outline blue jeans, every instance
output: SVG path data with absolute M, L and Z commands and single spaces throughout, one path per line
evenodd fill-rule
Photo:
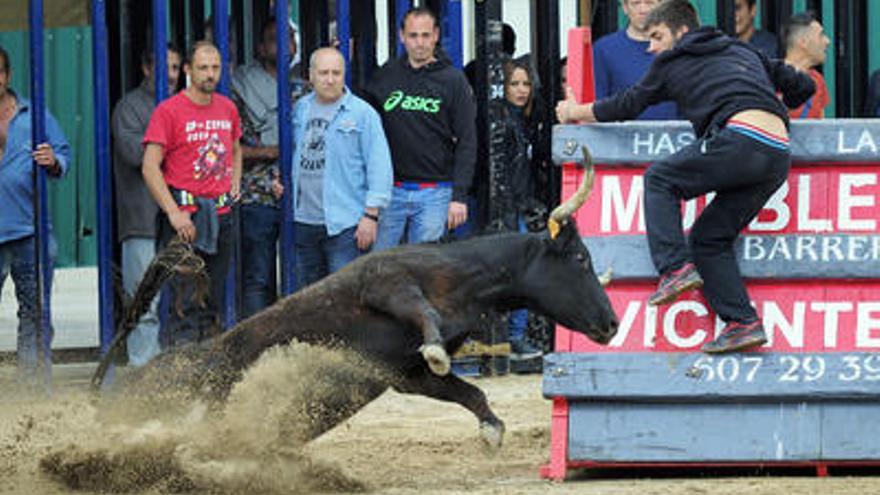
M 452 196 L 452 187 L 440 187 L 411 190 L 395 186 L 393 190 L 390 205 L 381 211 L 376 242 L 373 250 L 384 250 L 398 245 L 403 241 L 408 244 L 412 244 L 439 240 L 447 232 L 447 218 L 449 206 Z
M 271 206 L 256 204 L 248 204 L 240 207 L 241 262 L 242 282 L 242 301 L 241 320 L 251 316 L 274 302 L 277 296 L 277 244 L 280 228 L 280 210 Z
M 38 327 L 40 315 L 37 306 L 38 293 L 36 273 L 36 248 L 34 235 L 21 239 L 0 243 L 0 293 L 8 275 L 11 275 L 15 290 L 15 295 L 18 302 L 17 361 L 19 371 L 24 378 L 34 378 L 38 362 L 41 347 L 38 341 Z M 57 247 L 54 236 L 50 233 L 49 244 L 49 273 L 53 273 Z M 47 291 L 51 293 L 53 276 L 49 276 L 45 281 Z M 50 325 L 47 343 L 50 347 L 54 334 L 54 328 Z
M 528 310 L 524 309 L 511 310 L 508 316 L 508 338 L 511 343 L 517 341 L 522 342 L 526 337 L 526 333 L 528 322 Z M 522 214 L 516 214 L 516 220 L 518 232 L 524 233 L 528 231 Z
M 129 364 L 135 367 L 143 366 L 160 352 L 159 339 L 158 296 L 156 296 L 147 311 L 140 319 L 137 325 L 127 338 L 127 347 Z M 147 268 L 155 256 L 155 239 L 148 237 L 131 237 L 122 241 L 121 252 L 123 288 L 129 296 L 133 296 Z
M 344 266 L 358 257 L 362 253 L 358 247 L 355 238 L 356 226 L 346 229 L 334 236 L 328 236 L 325 226 L 321 225 L 312 225 L 296 222 L 294 226 L 297 288 L 301 289 L 318 281 L 329 274 L 336 272 Z

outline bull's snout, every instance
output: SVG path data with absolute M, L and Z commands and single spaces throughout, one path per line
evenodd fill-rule
M 608 344 L 614 337 L 617 334 L 619 323 L 616 315 L 612 315 L 606 324 L 592 328 L 590 333 L 593 340 L 600 344 Z

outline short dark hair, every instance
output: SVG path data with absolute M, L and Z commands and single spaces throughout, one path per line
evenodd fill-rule
M 152 47 L 144 49 L 141 53 L 141 64 L 147 66 L 152 66 L 154 59 L 154 55 Z M 173 43 L 169 42 L 167 45 L 167 50 L 172 52 L 178 55 L 181 55 L 181 51 Z
M 199 40 L 194 43 L 190 48 L 187 53 L 185 63 L 187 65 L 191 65 L 195 54 L 199 49 L 206 48 L 211 48 L 219 53 L 219 49 L 217 47 L 212 41 L 206 40 Z
M 802 34 L 804 30 L 810 27 L 812 23 L 817 21 L 817 17 L 813 11 L 806 11 L 792 15 L 787 22 L 783 25 L 780 36 L 786 50 L 790 47 L 794 40 L 796 38 Z
M 427 16 L 431 18 L 433 22 L 433 27 L 435 28 L 439 27 L 437 17 L 435 13 L 430 9 L 426 7 L 415 7 L 408 10 L 401 19 L 400 29 L 404 30 L 407 19 L 412 16 Z
M 674 33 L 687 26 L 688 30 L 696 30 L 700 25 L 696 9 L 688 0 L 666 0 L 654 8 L 649 14 L 646 20 L 646 26 L 651 27 L 664 24 Z
M 507 54 L 511 56 L 515 53 L 516 49 L 516 45 L 517 37 L 515 32 L 511 25 L 507 23 L 503 23 L 502 28 L 502 51 Z
M 3 60 L 3 69 L 8 73 L 11 69 L 10 65 L 8 52 L 1 45 L 0 48 L 0 56 Z

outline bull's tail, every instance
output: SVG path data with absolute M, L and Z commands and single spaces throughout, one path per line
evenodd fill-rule
M 91 380 L 92 391 L 99 390 L 109 367 L 122 347 L 120 345 L 136 327 L 141 317 L 148 311 L 153 300 L 164 284 L 168 280 L 176 273 L 193 278 L 194 288 L 193 298 L 203 300 L 209 289 L 209 283 L 203 259 L 196 254 L 191 245 L 175 237 L 162 251 L 157 254 L 146 270 L 134 295 L 126 304 L 121 319 L 118 323 L 118 329 L 109 347 L 100 362 Z M 176 302 L 180 307 L 181 301 Z

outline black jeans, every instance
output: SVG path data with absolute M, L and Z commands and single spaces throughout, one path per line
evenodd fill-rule
M 644 176 L 646 225 L 652 260 L 661 275 L 677 268 L 692 259 L 704 281 L 704 294 L 713 310 L 725 321 L 750 321 L 758 316 L 751 304 L 740 274 L 733 246 L 738 235 L 760 211 L 768 199 L 786 180 L 790 166 L 790 152 L 763 143 L 723 127 L 687 146 L 666 159 L 650 166 Z M 717 194 L 696 220 L 686 243 L 682 225 L 681 202 L 703 195 L 714 190 Z
M 162 340 L 163 348 L 181 345 L 185 343 L 203 340 L 222 328 L 222 314 L 220 310 L 224 302 L 226 279 L 235 242 L 235 231 L 233 223 L 233 213 L 219 216 L 219 228 L 217 252 L 211 256 L 197 249 L 194 251 L 204 260 L 210 281 L 210 290 L 204 305 L 191 301 L 193 286 L 186 278 L 175 274 L 169 283 L 170 309 Z M 176 234 L 164 213 L 160 211 L 158 215 L 158 253 Z M 178 294 L 182 303 L 182 315 L 177 312 Z

